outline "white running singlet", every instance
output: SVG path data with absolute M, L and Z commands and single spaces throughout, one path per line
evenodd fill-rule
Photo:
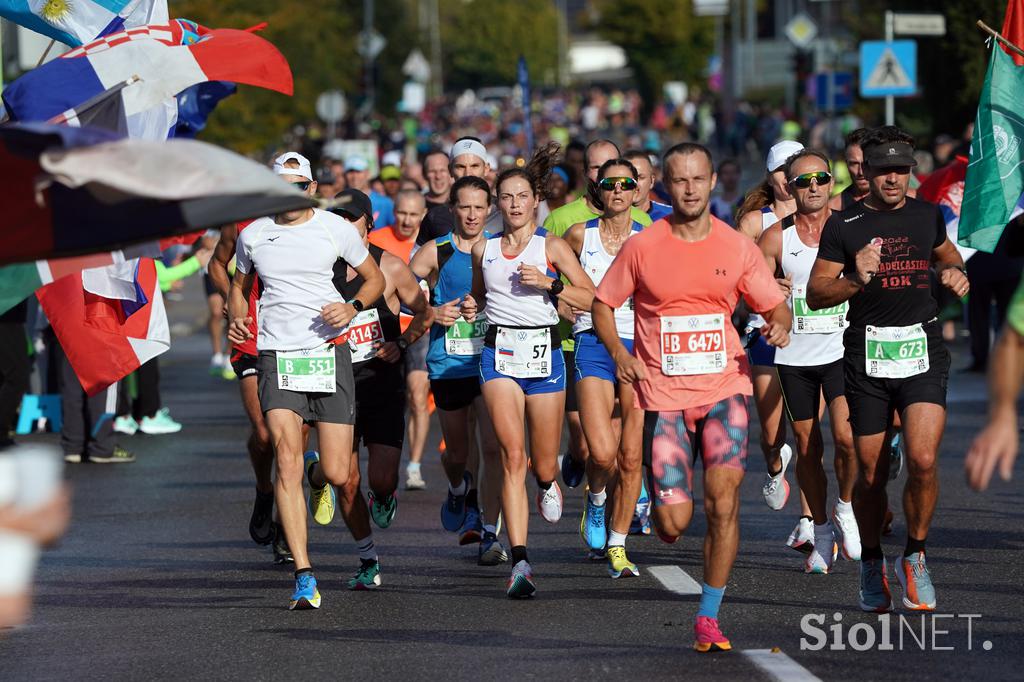
M 601 238 L 598 218 L 588 222 L 584 231 L 583 246 L 580 261 L 585 272 L 597 287 L 603 279 L 614 258 L 606 251 Z M 634 339 L 634 313 L 632 296 L 625 303 L 614 311 L 617 332 L 621 339 Z M 588 312 L 578 315 L 573 327 L 573 334 L 593 328 L 592 315 Z M 643 226 L 634 220 L 627 239 L 642 230 Z
M 520 275 L 518 269 L 520 264 L 533 265 L 543 272 L 549 271 L 546 253 L 546 230 L 538 227 L 527 245 L 520 254 L 514 257 L 506 257 L 501 250 L 502 232 L 487 239 L 481 264 L 486 292 L 486 306 L 484 311 L 490 325 L 499 325 L 513 327 L 539 327 L 556 325 L 559 319 L 557 310 L 548 293 L 520 283 Z

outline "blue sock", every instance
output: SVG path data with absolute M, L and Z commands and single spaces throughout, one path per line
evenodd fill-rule
M 726 587 L 718 588 L 714 588 L 703 582 L 701 600 L 697 615 L 717 619 L 718 613 L 724 593 Z

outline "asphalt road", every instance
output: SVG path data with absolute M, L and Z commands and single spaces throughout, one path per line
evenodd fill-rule
M 962 454 L 982 419 L 986 399 L 981 376 L 953 375 L 948 429 L 941 449 L 941 499 L 929 540 L 929 561 L 938 590 L 938 618 L 893 614 L 888 632 L 892 650 L 879 650 L 885 624 L 856 610 L 857 566 L 841 560 L 832 576 L 804 576 L 799 555 L 783 546 L 799 512 L 795 496 L 783 512 L 769 512 L 759 494 L 765 466 L 755 448 L 742 489 L 741 549 L 719 618 L 735 652 L 701 656 L 690 649 L 697 596 L 675 593 L 666 587 L 700 582 L 703 520 L 698 513 L 689 535 L 670 547 L 654 537 L 630 538 L 627 548 L 642 572 L 640 579 L 611 581 L 602 563 L 588 562 L 577 531 L 583 491 L 567 491 L 565 517 L 555 527 L 531 517 L 531 555 L 540 591 L 535 599 L 516 603 L 503 596 L 509 566 L 477 567 L 475 547 L 458 547 L 454 536 L 441 530 L 438 515 L 444 487 L 436 452 L 439 431 L 433 429 L 424 466 L 428 490 L 400 494 L 397 518 L 391 529 L 374 532 L 382 563 L 383 586 L 378 592 L 348 592 L 343 586 L 358 564 L 353 542 L 341 523 L 311 529 L 311 548 L 324 602 L 319 612 L 288 612 L 291 571 L 272 564 L 269 549 L 253 545 L 246 533 L 254 486 L 244 447 L 246 423 L 237 398 L 237 384 L 207 376 L 208 349 L 202 336 L 179 339 L 162 362 L 164 401 L 185 428 L 176 436 L 125 438 L 139 462 L 120 466 L 80 465 L 68 467 L 75 492 L 74 521 L 65 539 L 41 561 L 34 617 L 29 625 L 0 636 L 0 679 L 346 679 L 394 676 L 410 679 L 604 678 L 661 679 L 714 676 L 718 679 L 841 679 L 1018 678 L 1022 646 L 1024 530 L 1020 464 L 1012 484 L 997 483 L 985 496 L 968 491 L 962 477 Z M 896 534 L 884 544 L 888 556 L 900 551 L 904 528 L 897 510 Z M 801 630 L 801 619 L 815 617 L 825 639 Z M 849 648 L 850 634 L 858 644 L 876 640 L 865 652 Z

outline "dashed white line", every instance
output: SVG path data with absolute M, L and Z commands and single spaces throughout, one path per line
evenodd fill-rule
M 773 649 L 740 650 L 741 654 L 747 658 L 772 679 L 778 682 L 821 682 L 820 679 L 780 650 Z
M 678 566 L 672 565 L 654 566 L 649 568 L 648 572 L 658 580 L 664 588 L 676 594 L 683 595 L 699 595 L 703 592 L 701 585 L 686 573 L 683 569 Z

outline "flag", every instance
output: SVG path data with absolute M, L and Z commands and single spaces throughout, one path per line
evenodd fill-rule
M 966 175 L 958 240 L 960 244 L 991 253 L 994 249 L 1024 188 L 1024 117 L 1020 104 L 1024 99 L 1024 69 L 1018 68 L 1003 50 L 993 45 L 991 59 L 980 97 Z
M 53 117 L 48 123 L 61 124 L 77 127 L 92 127 L 105 129 L 123 135 L 127 134 L 128 128 L 124 110 L 123 101 L 120 94 L 123 89 L 137 82 L 137 79 L 130 79 L 117 84 L 77 106 Z
M 1024 47 L 1024 0 L 1008 0 L 1006 12 L 1001 32 L 1002 36 L 1012 43 L 1020 47 Z M 1010 55 L 1017 66 L 1024 66 L 1024 57 L 1002 46 L 1005 52 Z
M 948 238 L 956 247 L 966 262 L 977 250 L 957 243 L 958 231 L 968 159 L 962 156 L 957 156 L 950 163 L 929 175 L 917 190 L 917 197 L 938 205 L 944 217 Z
M 177 122 L 174 133 L 174 137 L 194 137 L 205 128 L 207 118 L 220 101 L 236 92 L 237 88 L 234 83 L 223 81 L 212 81 L 198 84 L 187 89 L 177 95 Z
M 135 76 L 142 81 L 122 90 L 126 117 L 131 118 L 166 102 L 193 85 L 208 81 L 227 81 L 257 86 L 291 95 L 293 87 L 292 75 L 286 59 L 271 43 L 252 33 L 230 29 L 207 30 L 190 45 L 188 34 L 196 24 L 182 19 L 167 24 L 137 28 L 110 36 L 73 50 L 25 74 L 10 84 L 3 92 L 3 100 L 12 121 L 46 121 Z
M 0 222 L 0 265 L 101 252 L 243 220 L 316 206 L 318 201 L 304 194 L 260 164 L 232 152 L 197 140 L 175 139 L 161 142 L 119 139 L 109 131 L 42 124 L 11 124 L 0 127 L 0 168 L 4 168 L 4 182 L 0 184 L 0 206 L 5 207 Z
M 124 300 L 98 295 L 86 289 L 85 280 L 92 278 L 92 289 L 98 283 L 123 275 L 123 271 L 106 268 L 85 271 L 81 274 L 63 278 L 40 289 L 36 295 L 82 386 L 89 395 L 94 395 L 126 376 L 147 361 L 166 351 L 171 346 L 166 312 L 157 280 L 155 265 L 151 259 L 140 259 L 133 273 L 133 298 Z
M 533 144 L 534 138 L 532 122 L 532 116 L 531 93 L 528 69 L 528 65 L 524 56 L 520 54 L 517 64 L 517 81 L 521 91 L 521 104 L 523 109 L 524 125 L 524 133 L 526 150 L 533 150 Z
M 100 36 L 151 23 L 162 23 L 168 20 L 167 0 L 0 0 L 0 15 L 29 29 L 73 47 L 89 42 Z

